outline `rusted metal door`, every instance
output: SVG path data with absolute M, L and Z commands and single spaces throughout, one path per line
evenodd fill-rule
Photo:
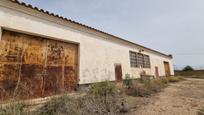
M 166 76 L 170 76 L 170 67 L 169 62 L 164 62 L 164 67 Z
M 77 80 L 77 45 L 73 44 L 66 43 L 53 40 L 49 40 L 44 38 L 33 36 L 23 34 L 9 31 L 3 31 L 2 39 L 0 42 L 0 98 L 3 99 L 9 98 L 13 96 L 20 98 L 33 98 L 43 96 L 45 96 L 62 93 L 61 92 L 73 90 L 77 85 L 78 81 Z
M 158 78 L 159 76 L 159 71 L 157 66 L 155 66 L 155 77 Z
M 47 41 L 47 47 L 45 55 L 46 53 L 47 55 L 45 63 L 46 62 L 44 73 L 45 77 L 44 89 L 45 93 L 45 94 L 54 93 L 58 93 L 75 89 L 77 85 L 77 63 L 77 46 L 72 44 L 62 43 L 56 42 L 58 41 L 52 41 L 50 39 L 48 43 Z
M 122 69 L 121 64 L 116 64 L 115 67 L 115 77 L 117 82 L 121 82 L 123 80 L 122 77 Z

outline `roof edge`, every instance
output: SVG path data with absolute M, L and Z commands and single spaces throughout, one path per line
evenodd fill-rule
M 94 31 L 99 32 L 103 34 L 108 35 L 108 36 L 116 38 L 125 42 L 127 42 L 134 45 L 138 46 L 145 49 L 159 54 L 169 58 L 171 59 L 174 57 L 170 54 L 168 55 L 153 49 L 149 48 L 133 42 L 122 38 L 111 34 L 105 32 L 91 27 L 78 22 L 72 20 L 64 17 L 57 14 L 51 13 L 48 11 L 41 9 L 37 7 L 35 7 L 30 4 L 26 4 L 25 2 L 21 2 L 18 0 L 8 0 L 10 1 L 17 4 L 25 7 L 30 8 L 39 12 L 41 12 L 47 14 L 51 16 L 53 16 L 60 19 L 70 22 L 74 24 L 77 24 L 78 25 Z

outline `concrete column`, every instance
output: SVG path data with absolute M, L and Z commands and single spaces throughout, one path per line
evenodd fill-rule
M 0 42 L 2 38 L 2 30 L 3 32 L 1 25 L 0 28 Z

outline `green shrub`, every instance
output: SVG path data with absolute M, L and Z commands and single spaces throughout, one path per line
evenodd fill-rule
M 133 79 L 131 79 L 129 74 L 124 75 L 126 76 L 124 80 L 123 79 L 123 83 L 125 86 L 126 87 L 129 89 L 133 86 Z
M 117 88 L 115 83 L 112 83 L 107 81 L 105 82 L 101 82 L 93 84 L 90 89 L 90 93 L 95 95 L 96 96 L 105 96 L 111 94 L 115 94 L 117 92 Z
M 168 80 L 166 79 L 157 79 L 153 80 L 142 80 L 141 84 L 140 82 L 136 82 L 136 81 L 134 82 L 132 87 L 131 88 L 126 90 L 126 94 L 133 96 L 138 96 L 145 97 L 157 92 L 158 92 L 163 88 L 167 86 L 168 82 Z
M 27 106 L 23 103 L 17 102 L 11 102 L 10 104 L 3 106 L 5 107 L 0 107 L 0 115 L 23 115 L 24 113 L 24 108 Z

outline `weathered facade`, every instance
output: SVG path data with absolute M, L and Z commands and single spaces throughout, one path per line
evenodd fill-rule
M 0 49 L 1 47 L 0 54 L 0 75 L 1 87 L 6 91 L 2 94 L 7 97 L 12 96 L 12 93 L 16 91 L 17 94 L 23 96 L 31 95 L 34 96 L 45 96 L 54 94 L 59 93 L 65 90 L 67 91 L 72 90 L 77 87 L 78 82 L 77 75 L 77 59 L 78 55 L 77 51 L 78 47 L 74 44 L 65 43 L 53 40 L 44 39 L 44 38 L 27 35 L 10 31 L 4 30 L 2 35 L 2 39 L 0 43 Z M 27 92 L 20 92 L 25 91 Z
M 86 26 L 44 11 L 34 8 L 30 5 L 26 5 L 15 0 L 1 0 L 0 3 L 0 98 L 3 99 L 14 96 L 20 95 L 21 98 L 25 98 L 45 96 L 56 94 L 66 91 L 74 90 L 78 85 L 99 82 L 107 80 L 112 81 L 120 81 L 125 78 L 125 74 L 129 74 L 133 78 L 139 78 L 141 73 L 144 72 L 149 75 L 160 76 L 174 75 L 172 57 L 159 52 L 117 37 Z

